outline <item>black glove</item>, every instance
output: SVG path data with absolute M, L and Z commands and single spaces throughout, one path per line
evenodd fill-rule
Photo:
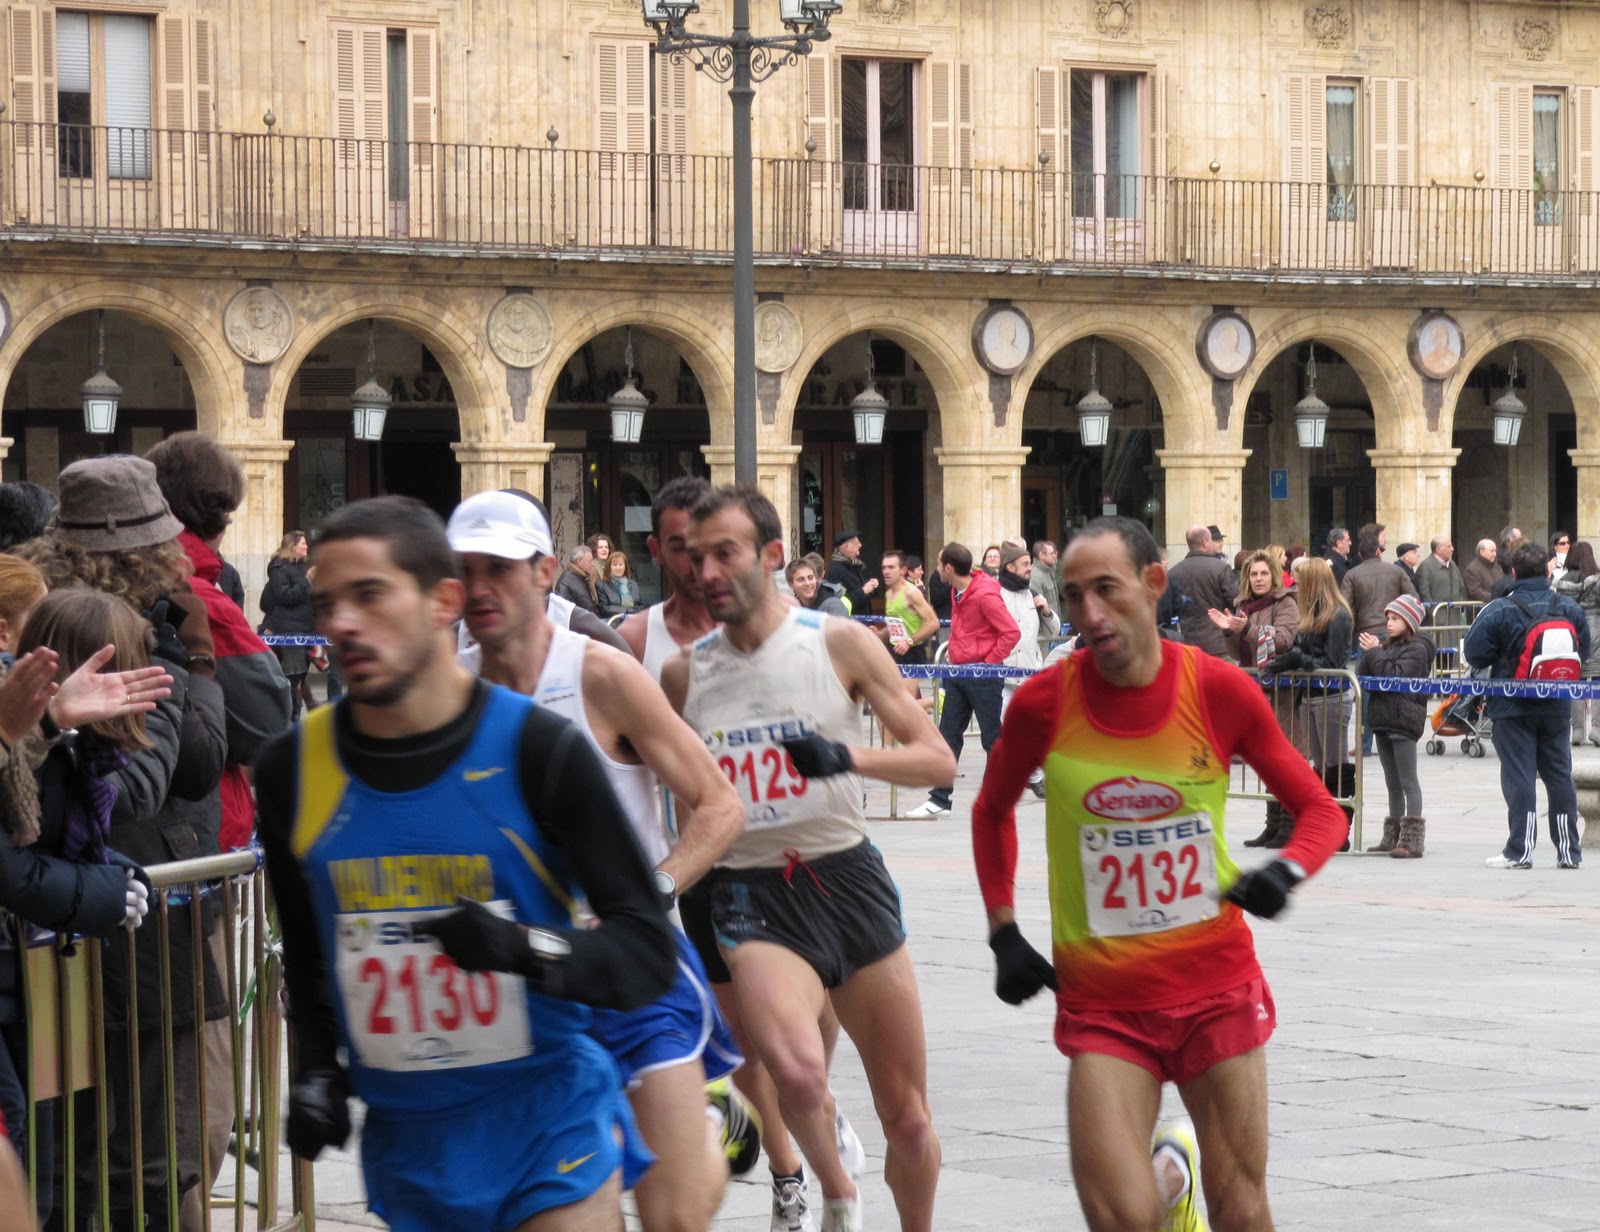
M 534 983 L 542 993 L 560 996 L 560 959 L 570 952 L 569 944 L 557 934 L 538 929 L 530 930 L 513 921 L 497 915 L 475 899 L 461 897 L 456 912 L 414 925 L 413 934 L 434 937 L 449 957 L 465 972 L 496 971 L 518 974 Z
M 1008 1004 L 1020 1005 L 1046 986 L 1055 991 L 1059 987 L 1053 965 L 1024 939 L 1015 923 L 1008 923 L 996 930 L 988 942 L 996 957 L 996 995 Z
M 1278 857 L 1263 866 L 1242 874 L 1225 895 L 1228 900 L 1261 919 L 1274 919 L 1287 905 L 1290 893 L 1305 875 L 1299 864 Z
M 308 1161 L 314 1161 L 324 1147 L 343 1148 L 352 1130 L 347 1102 L 350 1095 L 348 1080 L 342 1069 L 309 1069 L 291 1087 L 285 1137 L 293 1154 Z
M 1292 648 L 1276 655 L 1265 664 L 1260 670 L 1261 674 L 1266 675 L 1295 672 L 1303 669 L 1305 665 L 1304 656 L 1300 650 Z
M 855 767 L 849 746 L 842 742 L 828 740 L 816 733 L 783 741 L 782 746 L 793 761 L 796 768 L 806 779 L 819 779 L 851 772 Z

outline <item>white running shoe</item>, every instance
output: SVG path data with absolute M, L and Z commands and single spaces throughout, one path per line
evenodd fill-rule
M 857 1134 L 836 1101 L 836 1116 L 835 1123 L 837 1152 L 841 1166 L 854 1183 L 860 1180 L 866 1169 L 866 1160 L 863 1146 Z
M 1485 867 L 1496 869 L 1530 869 L 1533 865 L 1528 861 L 1518 861 L 1510 859 L 1502 853 L 1485 859 Z
M 774 1177 L 772 1184 L 773 1191 L 771 1232 L 812 1232 L 813 1226 L 809 1213 L 807 1185 L 803 1170 L 799 1177 Z
M 950 807 L 941 806 L 930 800 L 904 814 L 909 818 L 935 818 L 949 815 L 951 811 Z
M 821 1232 L 862 1232 L 863 1225 L 859 1198 L 855 1199 L 826 1199 Z

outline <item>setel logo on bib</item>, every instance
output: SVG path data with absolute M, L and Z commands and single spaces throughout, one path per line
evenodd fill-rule
M 1081 860 L 1087 928 L 1095 936 L 1141 935 L 1173 930 L 1213 917 L 1219 908 L 1211 819 L 1205 811 L 1175 816 L 1183 804 L 1182 794 L 1169 785 L 1129 776 L 1099 783 L 1083 794 L 1083 809 L 1109 824 L 1081 824 Z

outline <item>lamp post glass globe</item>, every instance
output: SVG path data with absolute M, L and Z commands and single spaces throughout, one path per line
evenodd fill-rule
M 842 0 L 780 0 L 781 18 L 786 25 L 808 24 L 819 21 L 826 21 L 829 16 L 843 10 Z
M 697 12 L 699 8 L 698 0 L 642 0 L 642 8 L 645 22 L 653 24 L 680 21 L 684 18 Z

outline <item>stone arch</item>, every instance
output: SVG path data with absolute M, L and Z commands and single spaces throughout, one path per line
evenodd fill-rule
M 1318 312 L 1288 314 L 1258 335 L 1256 355 L 1250 366 L 1237 380 L 1230 430 L 1236 441 L 1242 441 L 1243 410 L 1257 383 L 1277 356 L 1300 343 L 1313 340 L 1333 347 L 1355 371 L 1372 403 L 1376 449 L 1385 453 L 1423 447 L 1427 425 L 1422 416 L 1421 377 L 1412 370 L 1406 357 L 1406 331 L 1388 327 L 1387 321 L 1375 326 L 1348 313 Z M 1406 373 L 1411 373 L 1412 393 L 1406 390 Z
M 1127 352 L 1143 369 L 1162 405 L 1163 450 L 1194 450 L 1216 442 L 1215 420 L 1211 408 L 1209 383 L 1190 347 L 1175 343 L 1168 316 L 1156 317 L 1152 325 L 1149 312 L 1141 318 L 1126 310 L 1081 305 L 1045 307 L 1022 305 L 1034 320 L 1035 338 L 1033 353 L 1014 379 L 1013 400 L 1016 439 L 1020 444 L 1022 425 L 1021 409 L 1037 378 L 1054 356 L 1075 343 L 1092 336 L 1102 338 Z M 1189 336 L 1199 327 L 1204 314 L 1196 314 Z M 1240 435 L 1230 423 L 1230 438 L 1236 447 Z
M 1540 352 L 1556 370 L 1565 385 L 1576 417 L 1579 448 L 1600 449 L 1600 351 L 1592 331 L 1594 319 L 1517 312 L 1486 318 L 1470 329 L 1463 325 L 1468 340 L 1460 365 L 1444 387 L 1439 428 L 1441 439 L 1451 440 L 1460 396 L 1473 370 L 1497 349 L 1515 342 L 1526 342 Z
M 581 312 L 567 312 L 560 296 L 544 299 L 556 324 L 548 357 L 534 374 L 527 423 L 535 439 L 543 439 L 545 411 L 564 366 L 584 343 L 611 330 L 631 325 L 646 329 L 673 344 L 693 371 L 705 398 L 712 446 L 733 447 L 733 371 L 731 323 L 694 312 L 695 301 L 669 300 L 653 296 L 621 296 L 598 306 L 585 304 Z
M 333 333 L 349 324 L 371 318 L 400 326 L 420 339 L 437 358 L 455 395 L 461 440 L 471 442 L 501 439 L 496 409 L 510 402 L 503 385 L 496 391 L 490 371 L 501 366 L 488 350 L 481 321 L 472 324 L 452 304 L 441 308 L 437 301 L 416 293 L 386 288 L 365 288 L 326 307 L 308 302 L 312 287 L 278 282 L 274 287 L 289 300 L 301 323 L 286 353 L 274 363 L 266 401 L 264 430 L 282 436 L 285 410 L 293 380 L 308 356 Z M 489 302 L 482 307 L 486 317 Z
M 51 327 L 73 316 L 99 308 L 124 313 L 159 332 L 173 346 L 194 391 L 198 429 L 225 438 L 234 403 L 229 375 L 237 370 L 237 363 L 223 341 L 218 318 L 215 333 L 195 328 L 195 322 L 208 320 L 210 314 L 198 303 L 190 303 L 156 287 L 120 281 L 102 280 L 79 283 L 59 290 L 33 305 L 13 304 L 15 324 L 0 349 L 0 400 L 28 349 Z
M 941 321 L 924 311 L 920 314 L 899 301 L 874 300 L 847 304 L 843 312 L 836 312 L 837 302 L 830 300 L 826 331 L 809 327 L 801 354 L 785 375 L 774 423 L 769 430 L 772 439 L 787 445 L 792 436 L 795 412 L 807 376 L 828 351 L 847 338 L 869 332 L 902 346 L 926 373 L 934 392 L 943 448 L 1014 444 L 1020 441 L 1020 426 L 1008 422 L 1003 442 L 982 431 L 982 425 L 993 421 L 983 415 L 977 392 L 987 384 L 984 374 L 969 349 L 952 344 L 952 336 L 966 339 L 970 321 L 960 331 L 940 330 Z M 969 409 L 974 413 L 950 413 Z

